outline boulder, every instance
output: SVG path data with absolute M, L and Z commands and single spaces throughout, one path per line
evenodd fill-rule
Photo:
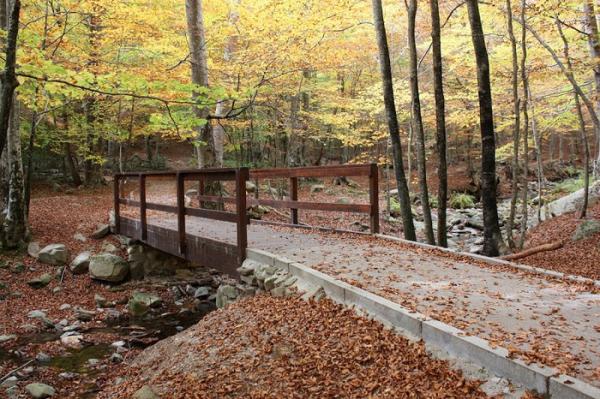
M 236 300 L 239 296 L 239 291 L 237 287 L 230 285 L 225 284 L 220 286 L 217 290 L 216 297 L 216 304 L 217 308 L 222 308 L 228 305 Z
M 105 253 L 116 253 L 120 250 L 115 245 L 109 242 L 105 241 L 106 242 L 103 242 L 101 250 Z
M 73 236 L 74 239 L 80 242 L 86 242 L 87 240 L 87 239 L 82 233 L 78 232 Z
M 41 399 L 48 398 L 54 396 L 56 392 L 54 388 L 46 384 L 40 383 L 31 383 L 26 386 L 25 389 L 33 399 Z
M 119 256 L 111 254 L 104 253 L 90 257 L 89 272 L 91 278 L 102 281 L 119 283 L 125 280 L 129 272 L 129 266 L 127 262 Z
M 38 258 L 40 262 L 52 265 L 63 265 L 67 263 L 69 259 L 69 252 L 64 244 L 52 244 L 45 247 L 39 251 Z
M 110 232 L 110 226 L 107 224 L 99 224 L 96 230 L 92 233 L 90 237 L 94 239 L 101 239 L 107 236 Z
M 27 284 L 33 288 L 38 289 L 46 287 L 52 280 L 53 278 L 54 277 L 50 274 L 46 273 L 28 281 Z
M 572 241 L 577 241 L 588 238 L 595 234 L 600 232 L 600 220 L 585 220 L 580 223 L 576 229 L 575 233 L 573 234 Z
M 70 267 L 71 272 L 76 275 L 81 274 L 87 273 L 89 269 L 90 259 L 92 255 L 90 251 L 86 251 L 81 253 L 71 262 Z
M 246 191 L 249 193 L 255 193 L 257 189 L 257 187 L 255 183 L 251 181 L 246 181 Z

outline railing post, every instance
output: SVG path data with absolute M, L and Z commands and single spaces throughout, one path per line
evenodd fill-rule
M 236 171 L 236 203 L 237 225 L 237 236 L 238 258 L 240 266 L 246 258 L 247 240 L 247 226 L 248 222 L 246 206 L 246 182 L 249 178 L 249 168 L 241 168 Z
M 146 176 L 142 173 L 140 173 L 139 178 L 140 203 L 140 211 L 141 233 L 141 240 L 143 241 L 147 240 L 147 213 L 146 190 Z
M 115 233 L 120 235 L 120 179 L 121 175 L 114 175 L 113 185 L 114 209 Z
M 296 177 L 291 177 L 290 180 L 290 200 L 293 201 L 297 201 L 298 199 L 298 178 Z M 298 217 L 298 209 L 291 208 L 291 223 L 296 226 L 299 222 Z
M 184 257 L 186 256 L 186 237 L 185 214 L 185 201 L 184 174 L 177 172 L 176 179 L 177 177 L 177 215 L 178 225 L 179 247 L 180 254 Z
M 372 234 L 378 234 L 380 229 L 379 226 L 379 181 L 378 168 L 377 164 L 374 163 L 370 165 L 369 183 L 370 191 L 370 228 Z
M 202 175 L 199 179 L 198 184 L 198 196 L 200 197 L 205 195 L 205 180 L 203 176 Z M 205 202 L 200 200 L 199 201 L 199 208 L 205 208 Z

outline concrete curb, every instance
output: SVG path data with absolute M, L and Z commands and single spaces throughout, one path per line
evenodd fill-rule
M 382 234 L 376 234 L 375 237 L 386 240 L 393 241 L 413 246 L 419 248 L 440 250 L 439 251 L 447 253 L 471 258 L 475 260 L 494 265 L 498 265 L 505 266 L 532 273 L 571 281 L 581 283 L 594 285 L 600 288 L 600 280 L 595 280 L 575 275 L 571 275 L 542 268 L 516 263 L 500 259 L 487 257 L 482 255 L 467 253 L 458 251 L 451 249 L 418 242 L 409 241 L 401 238 Z
M 508 350 L 499 347 L 493 348 L 486 340 L 473 336 L 468 336 L 463 331 L 415 312 L 410 311 L 395 303 L 379 296 L 336 279 L 298 263 L 262 250 L 248 249 L 246 254 L 250 259 L 280 268 L 314 286 L 321 286 L 328 297 L 338 303 L 360 310 L 411 339 L 422 339 L 427 346 L 433 346 L 443 350 L 452 356 L 468 360 L 486 369 L 492 373 L 550 398 L 581 399 L 600 399 L 600 390 L 578 379 L 564 375 L 559 375 L 555 369 L 546 366 L 528 365 L 518 359 L 510 359 Z

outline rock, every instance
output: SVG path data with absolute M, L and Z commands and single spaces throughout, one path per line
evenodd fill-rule
M 259 287 L 263 288 L 264 281 L 269 277 L 273 275 L 277 272 L 278 269 L 273 266 L 266 265 L 264 264 L 260 264 L 256 269 L 254 274 L 258 282 Z
M 115 245 L 109 242 L 104 242 L 102 245 L 102 252 L 106 253 L 110 253 L 113 254 L 118 252 L 120 250 Z
M 318 301 L 324 297 L 325 297 L 325 292 L 323 288 L 319 286 L 309 288 L 302 296 L 302 299 L 306 301 L 311 300 Z
M 18 381 L 18 378 L 15 376 L 11 376 L 3 381 L 0 385 L 0 387 L 5 388 L 9 388 L 17 385 Z
M 41 248 L 38 242 L 31 242 L 28 244 L 27 251 L 30 257 L 37 258 L 38 256 Z
M 45 353 L 43 352 L 41 352 L 36 355 L 36 361 L 43 364 L 48 363 L 51 361 L 51 357 Z
M 234 286 L 225 284 L 220 286 L 217 290 L 216 297 L 216 304 L 217 308 L 221 308 L 225 307 L 236 300 L 239 295 L 239 290 Z
M 572 241 L 577 241 L 588 238 L 595 234 L 600 232 L 600 220 L 583 220 L 577 227 L 572 237 Z
M 260 263 L 250 259 L 246 259 L 243 263 L 242 266 L 237 269 L 241 276 L 245 276 L 253 274 L 256 269 L 260 266 Z
M 100 239 L 104 238 L 110 234 L 110 226 L 107 224 L 99 224 L 96 229 L 90 236 L 91 238 L 96 239 Z
M 42 399 L 54 396 L 56 392 L 54 388 L 48 385 L 40 383 L 31 383 L 26 386 L 25 389 L 33 399 Z
M 144 315 L 148 312 L 149 308 L 157 307 L 162 304 L 161 298 L 155 295 L 149 293 L 141 292 L 134 292 L 131 297 L 128 303 L 128 308 L 131 315 L 135 317 L 139 317 Z
M 90 259 L 89 269 L 90 277 L 97 280 L 112 282 L 116 282 L 116 283 L 124 281 L 129 272 L 129 264 L 123 259 L 116 255 L 103 253 L 98 255 L 92 256 Z
M 116 324 L 120 323 L 123 319 L 123 314 L 117 310 L 113 309 L 107 309 L 105 312 L 104 322 L 110 325 L 112 324 Z
M 53 279 L 54 278 L 51 274 L 47 273 L 46 273 L 28 281 L 27 284 L 33 288 L 38 289 L 46 287 Z
M 107 299 L 102 296 L 99 294 L 95 294 L 94 296 L 94 300 L 97 308 L 102 308 L 106 307 L 107 303 Z
M 8 342 L 9 341 L 16 340 L 17 338 L 17 336 L 15 335 L 0 335 L 0 343 Z
M 244 285 L 238 285 L 236 286 L 239 291 L 239 298 L 250 297 L 255 295 L 256 293 L 256 287 Z
M 85 322 L 87 322 L 92 321 L 96 313 L 93 311 L 86 310 L 79 307 L 75 309 L 75 317 L 79 320 Z
M 345 197 L 340 197 L 336 202 L 336 203 L 341 204 L 351 204 L 352 202 L 353 201 L 349 198 Z
M 81 253 L 72 261 L 70 265 L 70 269 L 72 273 L 77 275 L 87 273 L 89 269 L 90 259 L 93 253 L 86 251 Z
M 323 192 L 325 188 L 326 187 L 322 184 L 314 184 L 310 186 L 310 192 L 312 193 Z
M 248 275 L 242 275 L 240 276 L 240 280 L 245 283 L 252 286 L 257 286 L 257 282 L 256 277 L 252 274 Z
M 60 308 L 58 309 L 62 311 L 71 309 L 71 305 L 69 304 L 63 304 L 59 307 Z
M 155 392 L 150 386 L 146 385 L 133 394 L 132 399 L 160 399 L 160 396 L 157 394 Z
M 84 338 L 83 335 L 79 334 L 75 332 L 67 332 L 63 334 L 62 334 L 60 338 L 61 344 L 68 348 L 75 349 L 79 349 L 83 347 L 83 343 L 82 342 Z
M 257 187 L 255 183 L 251 181 L 246 181 L 246 191 L 249 193 L 255 193 L 257 189 Z
M 58 375 L 60 379 L 70 380 L 75 379 L 79 374 L 71 372 L 63 372 Z
M 19 274 L 24 272 L 25 270 L 25 266 L 23 263 L 19 262 L 13 265 L 11 272 L 14 273 Z
M 47 317 L 46 313 L 40 310 L 33 310 L 28 313 L 28 318 L 39 319 L 45 318 Z
M 122 355 L 118 353 L 113 353 L 110 358 L 110 361 L 113 363 L 119 363 L 123 362 L 124 359 Z
M 275 289 L 275 283 L 280 276 L 281 275 L 275 274 L 274 275 L 267 277 L 264 281 L 264 289 L 267 291 L 271 291 L 274 287 Z
M 194 298 L 203 299 L 208 298 L 209 294 L 210 296 L 210 291 L 208 287 L 200 287 L 195 290 L 194 295 L 193 293 Z
M 38 258 L 40 262 L 52 265 L 63 265 L 67 263 L 69 259 L 69 252 L 64 244 L 52 244 L 45 247 L 39 251 Z
M 87 239 L 83 234 L 78 232 L 72 237 L 76 240 L 80 242 L 86 242 L 87 240 Z
M 271 295 L 275 297 L 284 297 L 290 295 L 291 291 L 290 292 L 289 288 L 282 286 L 274 288 L 271 292 Z

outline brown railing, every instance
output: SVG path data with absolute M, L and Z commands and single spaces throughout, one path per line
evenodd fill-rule
M 237 240 L 238 260 L 239 264 L 245 259 L 247 244 L 247 231 L 248 217 L 246 211 L 246 182 L 249 177 L 248 168 L 230 169 L 207 169 L 183 170 L 172 172 L 150 172 L 117 174 L 114 178 L 114 193 L 115 223 L 118 234 L 121 226 L 120 205 L 139 207 L 140 215 L 140 233 L 138 238 L 142 241 L 147 241 L 148 235 L 147 210 L 153 210 L 177 214 L 177 226 L 179 253 L 182 257 L 187 258 L 186 227 L 186 215 L 233 223 L 237 223 Z M 185 181 L 198 181 L 201 187 L 207 182 L 218 181 L 234 181 L 236 193 L 235 200 L 235 213 L 221 210 L 191 208 L 185 205 Z M 146 181 L 148 177 L 175 178 L 177 183 L 177 206 L 146 202 Z M 121 180 L 131 177 L 139 179 L 139 201 L 123 198 L 121 194 Z
M 370 231 L 373 235 L 379 232 L 379 211 L 378 168 L 376 164 L 348 165 L 277 169 L 256 169 L 251 171 L 247 168 L 231 169 L 201 169 L 159 172 L 125 173 L 114 175 L 114 197 L 115 219 L 117 232 L 136 238 L 166 252 L 172 253 L 193 261 L 205 261 L 208 256 L 208 265 L 218 265 L 225 262 L 229 272 L 235 273 L 235 264 L 239 265 L 246 258 L 248 217 L 247 206 L 263 205 L 278 209 L 290 209 L 290 222 L 287 226 L 301 226 L 299 219 L 298 210 L 309 210 L 333 212 L 344 212 L 368 214 L 370 219 Z M 369 177 L 369 204 L 350 204 L 298 201 L 298 178 L 353 177 L 358 176 Z M 193 216 L 214 220 L 235 223 L 237 227 L 237 245 L 217 242 L 210 237 L 201 237 L 205 243 L 198 243 L 197 237 L 186 234 L 186 216 Z M 257 181 L 265 179 L 289 179 L 289 194 L 286 199 L 266 199 L 246 197 L 246 182 L 250 179 Z M 167 179 L 175 179 L 177 188 L 176 205 L 172 205 L 148 202 L 146 185 L 148 178 Z M 148 210 L 152 210 L 177 214 L 177 232 L 151 225 L 152 232 L 149 236 L 149 228 L 147 217 Z M 206 195 L 205 184 L 217 181 L 233 181 L 235 186 L 235 196 Z M 186 206 L 185 181 L 193 181 L 198 183 L 198 208 Z M 124 180 L 137 179 L 139 186 L 139 201 L 126 198 L 123 194 Z M 130 218 L 121 216 L 120 205 L 137 207 L 140 213 L 139 222 Z M 206 203 L 219 204 L 218 209 L 206 209 Z M 227 211 L 225 204 L 234 204 L 234 211 Z

